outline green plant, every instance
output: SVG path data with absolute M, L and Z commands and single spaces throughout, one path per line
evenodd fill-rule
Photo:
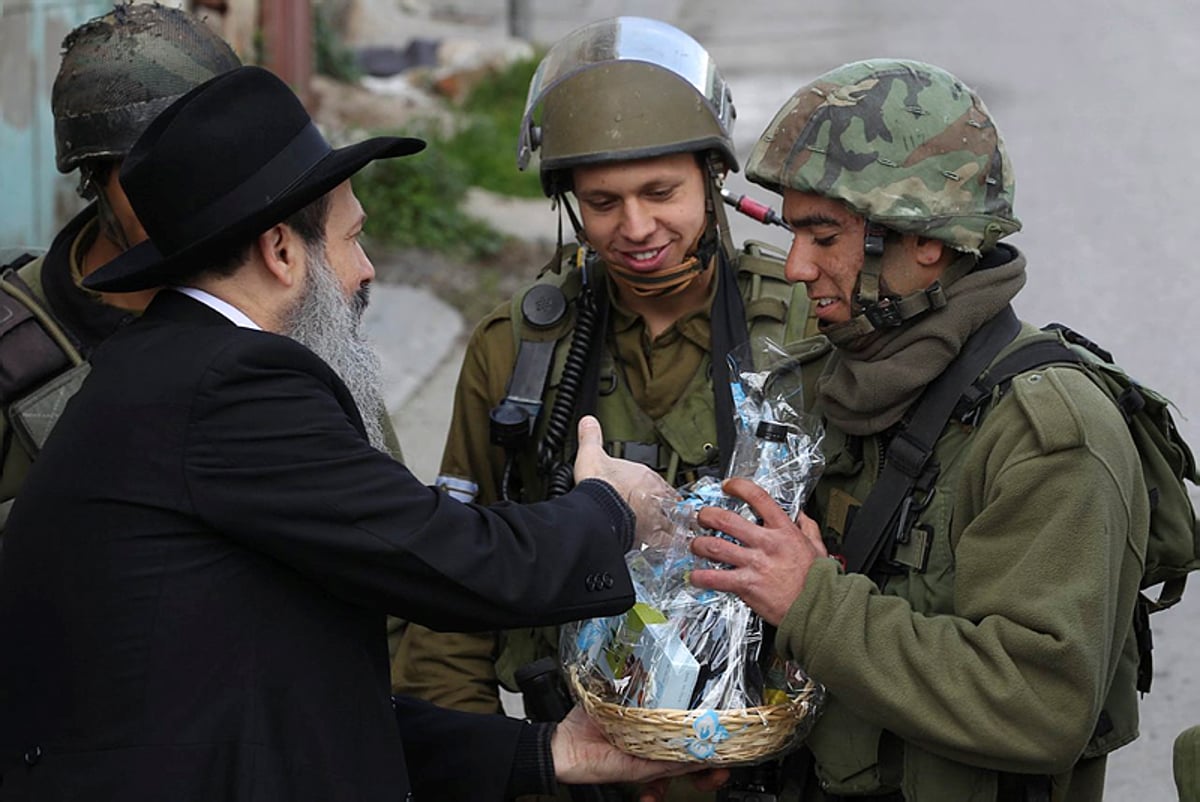
M 471 259 L 481 259 L 493 254 L 501 247 L 502 236 L 485 223 L 465 215 L 459 208 L 469 185 L 464 169 L 435 146 L 409 158 L 383 160 L 372 163 L 355 177 L 353 183 L 355 192 L 368 215 L 366 234 L 371 240 L 387 247 L 417 247 L 428 248 Z
M 516 147 L 529 83 L 538 63 L 537 57 L 515 62 L 502 70 L 488 75 L 472 90 L 461 106 L 465 121 L 455 134 L 437 143 L 450 158 L 465 167 L 473 185 L 498 193 L 522 197 L 541 197 L 542 191 L 536 171 L 518 171 L 516 167 Z
M 330 12 L 323 4 L 315 3 L 312 9 L 314 59 L 316 72 L 343 82 L 352 83 L 357 81 L 362 74 L 356 62 L 353 52 L 343 44 L 330 18 Z
M 412 157 L 374 162 L 354 178 L 354 189 L 368 215 L 366 234 L 373 243 L 388 248 L 425 248 L 479 263 L 495 256 L 505 246 L 504 237 L 485 223 L 462 213 L 461 206 L 468 188 L 474 185 L 497 193 L 527 197 L 542 197 L 538 174 L 516 170 L 516 144 L 527 88 L 537 60 L 520 61 L 483 79 L 459 108 L 462 118 L 454 133 L 446 134 L 434 124 L 417 125 L 404 133 L 422 137 L 429 143 L 426 150 Z

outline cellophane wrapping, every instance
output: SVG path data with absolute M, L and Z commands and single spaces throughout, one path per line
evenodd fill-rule
M 721 506 L 754 521 L 758 517 L 746 503 L 723 492 L 719 478 L 702 479 L 681 488 L 679 497 L 660 500 L 670 524 L 670 537 L 662 544 L 633 550 L 626 555 L 638 602 L 625 615 L 575 622 L 566 626 L 560 639 L 561 661 L 604 699 L 627 707 L 715 711 L 750 708 L 784 702 L 811 683 L 800 666 L 780 658 L 769 642 L 764 649 L 764 622 L 736 595 L 694 587 L 688 580 L 692 569 L 718 567 L 691 554 L 690 542 L 697 535 L 729 536 L 700 527 L 696 515 L 703 506 Z M 729 359 L 735 418 L 736 443 L 726 476 L 753 478 L 794 520 L 823 469 L 820 421 L 802 411 L 800 385 L 783 349 L 765 339 Z

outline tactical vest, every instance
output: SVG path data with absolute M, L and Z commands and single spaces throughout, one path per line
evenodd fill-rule
M 5 412 L 0 425 L 3 453 L 3 466 L 0 475 L 0 502 L 8 502 L 15 496 L 27 473 L 32 460 L 40 450 L 68 400 L 78 389 L 89 368 L 73 338 L 53 316 L 40 292 L 43 257 L 15 262 L 0 273 L 0 402 Z
M 928 752 L 855 715 L 835 697 L 830 698 L 820 724 L 805 743 L 816 758 L 816 771 L 823 787 L 842 795 L 876 793 L 904 777 L 920 786 L 922 802 L 995 802 L 999 783 L 1015 777 L 961 764 Z M 967 420 L 951 420 L 936 443 L 931 459 L 941 467 L 931 487 L 921 489 L 908 509 L 912 525 L 907 535 L 891 544 L 882 556 L 887 565 L 881 593 L 905 599 L 915 612 L 927 615 L 954 614 L 955 560 L 949 535 L 956 502 L 955 493 L 974 433 L 999 397 L 999 390 Z M 823 447 L 827 462 L 811 503 L 831 551 L 841 551 L 839 546 L 858 508 L 869 495 L 881 472 L 887 445 L 880 436 L 854 437 L 832 428 L 826 432 Z M 1134 632 L 1129 633 L 1101 717 L 1080 760 L 1103 756 L 1137 737 L 1136 695 L 1129 692 L 1136 684 L 1138 657 Z M 1054 335 L 1023 326 L 1021 333 L 991 364 L 995 367 L 1006 354 L 1037 340 L 1054 339 Z M 1063 365 L 1038 370 L 1077 370 L 1081 368 Z
M 606 438 L 605 447 L 609 454 L 649 465 L 674 486 L 686 484 L 703 475 L 717 475 L 720 469 L 710 359 L 707 354 L 672 409 L 659 419 L 651 419 L 637 405 L 626 383 L 621 380 L 608 347 L 602 352 L 597 413 Z M 766 244 L 747 240 L 734 265 L 745 311 L 750 342 L 764 336 L 797 356 L 807 404 L 811 402 L 815 380 L 832 346 L 817 330 L 817 320 L 811 313 L 805 285 L 788 283 L 784 275 L 784 253 Z M 564 371 L 570 338 L 576 324 L 576 303 L 582 288 L 582 269 L 564 265 L 559 272 L 547 271 L 532 288 L 514 297 L 511 316 L 519 359 L 523 341 L 555 344 L 538 424 L 534 429 L 535 444 L 545 435 L 547 411 L 552 408 Z M 557 628 L 542 628 L 503 632 L 496 668 L 500 682 L 515 692 L 515 669 L 545 655 L 557 655 Z M 522 309 L 527 294 L 543 283 L 560 288 L 567 298 L 568 311 L 561 321 L 545 329 L 528 326 Z M 518 456 L 517 469 L 526 492 L 523 501 L 535 501 L 545 496 L 545 480 L 537 472 L 536 449 L 527 448 Z M 597 272 L 597 292 L 606 292 L 602 273 Z

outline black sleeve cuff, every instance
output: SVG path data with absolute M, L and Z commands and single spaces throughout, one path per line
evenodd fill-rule
M 558 786 L 555 776 L 550 741 L 556 725 L 548 723 L 528 723 L 520 730 L 507 789 L 508 799 L 526 795 L 556 795 Z
M 633 546 L 636 521 L 634 512 L 620 495 L 610 484 L 599 479 L 589 478 L 578 484 L 575 489 L 587 495 L 600 504 L 608 515 L 612 530 L 621 544 L 623 553 L 629 551 Z

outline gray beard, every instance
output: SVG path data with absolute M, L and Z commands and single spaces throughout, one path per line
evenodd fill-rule
M 365 286 L 348 299 L 325 256 L 323 243 L 317 243 L 307 249 L 309 268 L 301 298 L 286 316 L 283 333 L 307 347 L 326 362 L 344 382 L 353 397 L 363 422 L 370 445 L 387 453 L 382 422 L 387 413 L 381 393 L 381 363 L 370 343 L 360 334 L 359 325 L 368 302 L 369 290 Z

